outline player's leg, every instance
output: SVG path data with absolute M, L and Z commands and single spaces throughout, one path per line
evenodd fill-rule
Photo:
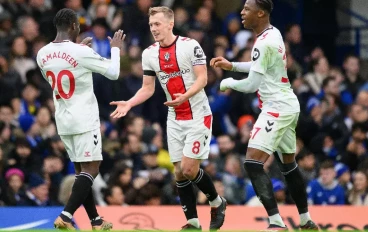
M 226 200 L 218 195 L 211 178 L 200 166 L 201 160 L 208 159 L 209 151 L 209 145 L 211 138 L 211 115 L 204 118 L 205 119 L 189 122 L 191 123 L 184 126 L 186 135 L 184 150 L 183 151 L 184 155 L 181 161 L 181 168 L 183 175 L 197 185 L 198 188 L 205 194 L 209 201 L 211 208 L 211 218 L 210 229 L 219 229 L 223 224 L 225 218 Z
M 75 212 L 88 198 L 93 200 L 93 195 L 89 196 L 92 190 L 94 179 L 99 174 L 99 167 L 102 160 L 101 135 L 99 129 L 94 130 L 96 131 L 87 132 L 82 134 L 70 136 L 66 143 L 62 139 L 65 145 L 68 144 L 66 147 L 71 160 L 74 163 L 79 163 L 80 168 L 80 172 L 73 185 L 71 195 L 63 211 L 54 223 L 56 228 L 62 228 L 67 223 L 71 223 L 72 216 Z M 112 228 L 112 224 L 99 219 L 97 215 L 94 219 L 93 229 L 101 229 L 103 230 Z M 87 207 L 92 206 L 89 203 Z
M 83 203 L 83 205 L 86 211 L 91 222 L 91 225 L 94 226 L 99 226 L 103 224 L 103 220 L 102 219 L 99 215 L 97 211 L 97 210 L 93 194 L 93 190 L 91 189 L 87 197 Z M 77 179 L 81 171 L 81 167 L 80 163 L 74 163 L 74 165 L 76 173 L 76 179 Z
M 195 194 L 194 187 L 191 181 L 186 178 L 183 174 L 181 170 L 181 162 L 176 162 L 174 163 L 175 169 L 175 176 L 176 184 L 178 191 L 178 193 L 182 207 L 183 210 L 187 220 L 187 224 L 182 228 L 184 229 L 197 229 L 201 228 L 197 213 L 196 204 L 197 203 Z
M 280 139 L 283 132 L 283 126 L 279 119 L 271 114 L 261 113 L 258 118 L 253 128 L 246 155 L 246 159 L 244 163 L 244 167 L 247 172 L 256 193 L 266 210 L 269 218 L 270 228 L 280 229 L 286 227 L 279 213 L 277 203 L 274 195 L 272 183 L 270 178 L 264 169 L 264 164 L 274 150 L 274 144 L 277 144 Z
M 279 144 L 278 149 L 281 152 L 275 152 L 274 155 L 277 162 L 281 171 L 285 178 L 288 189 L 297 207 L 300 217 L 300 224 L 303 229 L 318 229 L 317 225 L 312 221 L 308 210 L 308 206 L 306 188 L 306 184 L 299 169 L 295 159 L 296 145 L 296 136 L 295 129 L 297 124 L 298 118 L 298 114 L 295 114 L 295 118 L 285 132 Z
M 167 130 L 168 148 L 171 162 L 174 163 L 175 170 L 174 170 L 177 189 L 183 211 L 187 220 L 187 224 L 182 229 L 191 229 L 200 228 L 200 225 L 197 212 L 196 205 L 196 197 L 193 186 L 192 182 L 185 177 L 182 173 L 181 167 L 182 151 L 184 146 L 182 130 L 178 122 L 169 119 L 167 125 Z

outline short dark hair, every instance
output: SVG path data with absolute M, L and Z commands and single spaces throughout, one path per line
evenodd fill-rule
M 255 0 L 257 6 L 263 10 L 268 12 L 270 14 L 272 12 L 274 4 L 273 6 L 273 4 L 272 0 Z
M 322 83 L 322 88 L 325 88 L 327 85 L 328 87 L 328 85 L 331 81 L 335 81 L 335 77 L 329 76 L 325 78 Z
M 334 162 L 331 160 L 326 160 L 321 164 L 320 169 L 334 169 Z
M 364 133 L 367 133 L 368 132 L 368 128 L 366 124 L 367 123 L 355 123 L 352 125 L 352 129 L 351 130 L 353 134 L 356 131 L 360 131 Z
M 64 9 L 59 10 L 54 18 L 53 22 L 56 28 L 60 30 L 66 30 L 72 26 L 72 24 L 77 22 L 78 20 L 77 15 L 72 9 L 66 8 L 62 8 Z

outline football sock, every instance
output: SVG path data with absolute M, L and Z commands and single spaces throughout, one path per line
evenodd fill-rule
M 278 162 L 279 167 L 283 175 L 284 175 L 289 192 L 297 207 L 300 217 L 300 225 L 304 225 L 310 220 L 311 220 L 310 216 L 308 212 L 308 203 L 307 199 L 306 186 L 305 182 L 296 162 L 285 164 L 282 163 L 278 155 L 275 153 L 275 157 Z
M 303 213 L 299 215 L 300 217 L 300 225 L 303 226 L 306 224 L 307 224 L 308 221 L 312 219 L 311 218 L 309 212 L 305 213 Z
M 196 196 L 194 192 L 193 184 L 188 180 L 183 180 L 185 181 L 177 181 L 176 183 L 178 190 L 178 192 L 183 210 L 187 220 L 194 219 L 198 219 L 197 211 L 196 206 Z
M 197 228 L 201 227 L 200 226 L 199 219 L 197 218 L 191 218 L 193 219 L 189 219 L 187 222 L 187 223 L 192 225 Z
M 69 215 L 73 215 L 78 208 L 84 203 L 86 199 L 89 194 L 85 194 L 90 192 L 91 191 L 91 187 L 93 183 L 94 179 L 90 174 L 83 172 L 81 172 L 76 179 L 74 185 L 73 183 L 72 191 L 71 195 L 64 209 L 64 212 L 71 214 Z M 64 221 L 64 218 L 61 216 L 64 215 L 65 217 L 65 213 L 63 213 L 60 215 Z
M 286 227 L 286 226 L 283 221 L 280 215 L 281 214 L 274 214 L 276 215 L 269 216 L 269 224 L 277 225 L 282 227 Z
M 192 182 L 196 184 L 199 189 L 204 193 L 210 202 L 214 201 L 219 197 L 216 190 L 211 178 L 203 169 L 200 169 L 197 175 L 192 181 Z M 216 207 L 220 205 L 222 201 L 220 197 L 219 199 L 221 200 L 219 204 Z M 217 203 L 219 202 L 217 201 L 216 201 Z
M 263 163 L 259 161 L 253 160 L 246 160 L 244 163 L 244 167 L 247 172 L 252 184 L 256 194 L 265 208 L 267 212 L 268 216 L 272 216 L 280 213 L 279 212 L 276 201 L 274 196 L 272 183 L 269 176 L 266 173 L 263 168 Z
M 97 211 L 93 195 L 93 190 L 91 189 L 87 197 L 83 203 L 83 205 L 93 226 L 102 224 L 102 220 L 99 216 L 97 212 Z

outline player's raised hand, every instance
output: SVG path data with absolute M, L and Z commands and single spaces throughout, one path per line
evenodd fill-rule
M 221 68 L 225 70 L 230 70 L 232 69 L 232 65 L 229 61 L 222 57 L 215 57 L 217 58 L 212 58 L 210 62 L 210 66 L 216 68 Z
M 92 46 L 92 39 L 94 38 L 90 37 L 88 37 L 84 38 L 81 42 L 81 44 L 83 44 L 90 47 Z
M 187 100 L 188 100 L 185 96 L 185 95 L 181 93 L 177 93 L 172 95 L 176 98 L 174 100 L 165 102 L 164 105 L 171 107 L 175 107 L 180 105 Z
M 110 46 L 113 47 L 119 47 L 117 48 L 122 49 L 123 42 L 125 39 L 126 35 L 124 33 L 123 35 L 123 30 L 120 30 L 119 28 L 119 30 L 115 32 L 113 37 L 112 39 L 109 35 L 108 38 L 110 42 Z
M 115 110 L 110 116 L 114 118 L 120 118 L 125 116 L 131 108 L 131 105 L 126 101 L 114 101 L 109 103 L 111 104 L 109 105 L 115 105 L 117 106 Z

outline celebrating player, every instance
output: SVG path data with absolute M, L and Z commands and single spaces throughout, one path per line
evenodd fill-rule
M 80 44 L 74 43 L 80 31 L 79 24 L 76 13 L 70 9 L 62 9 L 55 15 L 54 24 L 58 30 L 55 40 L 44 47 L 38 52 L 37 63 L 45 79 L 49 82 L 54 93 L 53 97 L 56 110 L 55 116 L 58 132 L 75 167 L 76 173 L 76 178 L 71 195 L 63 211 L 54 223 L 55 228 L 72 230 L 76 230 L 72 223 L 72 216 L 82 203 L 87 211 L 93 230 L 108 230 L 112 228 L 112 224 L 105 221 L 100 217 L 97 212 L 91 187 L 99 171 L 99 167 L 102 157 L 100 126 L 98 105 L 93 90 L 92 72 L 99 73 L 112 80 L 118 79 L 120 68 L 120 51 L 125 35 L 119 30 L 110 41 L 111 47 L 111 60 L 103 58 L 86 45 L 90 45 L 92 38 L 87 38 Z
M 231 63 L 222 57 L 213 58 L 210 62 L 211 66 L 238 72 L 249 72 L 248 78 L 238 81 L 231 78 L 224 79 L 219 86 L 221 90 L 231 89 L 247 93 L 258 92 L 260 107 L 262 111 L 253 128 L 246 155 L 244 166 L 248 173 L 256 193 L 268 213 L 270 225 L 268 229 L 279 230 L 284 230 L 286 227 L 280 215 L 274 195 L 271 181 L 263 168 L 264 163 L 276 150 L 281 152 L 274 154 L 287 183 L 291 195 L 297 206 L 300 217 L 300 224 L 302 229 L 318 229 L 311 219 L 308 210 L 306 186 L 295 161 L 296 143 L 296 137 L 295 130 L 298 120 L 300 109 L 299 102 L 292 89 L 287 75 L 285 46 L 279 30 L 272 26 L 269 19 L 273 6 L 272 0 L 247 0 L 241 13 L 242 22 L 245 28 L 252 29 L 258 35 L 252 51 L 252 62 Z
M 201 161 L 208 158 L 212 126 L 212 115 L 207 97 L 203 89 L 207 82 L 206 57 L 198 42 L 189 38 L 173 35 L 174 15 L 172 10 L 166 7 L 154 7 L 149 10 L 149 21 L 150 29 L 156 43 L 145 49 L 142 55 L 142 59 L 144 74 L 142 88 L 128 101 L 111 102 L 118 107 L 110 116 L 116 118 L 124 117 L 131 108 L 142 103 L 151 97 L 154 93 L 156 75 L 169 100 L 163 104 L 169 107 L 167 124 L 168 146 L 171 160 L 175 166 L 175 177 L 183 210 L 187 219 L 187 223 L 182 229 L 201 229 L 196 208 L 196 197 L 193 191 L 193 181 L 207 197 L 211 206 L 211 218 L 210 229 L 218 229 L 223 225 L 226 207 L 226 200 L 218 195 L 210 176 L 200 168 Z

